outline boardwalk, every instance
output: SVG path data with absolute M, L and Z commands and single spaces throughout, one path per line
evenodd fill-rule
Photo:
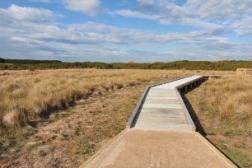
M 182 79 L 172 82 L 153 87 L 149 91 L 141 110 L 139 116 L 135 125 L 135 128 L 141 129 L 154 130 L 176 130 L 191 131 L 195 129 L 195 127 L 187 110 L 183 102 L 177 89 L 183 86 L 203 77 L 200 76 L 193 76 L 191 77 Z
M 237 167 L 203 137 L 199 133 L 195 132 L 195 126 L 188 112 L 180 95 L 179 90 L 193 85 L 203 78 L 200 76 L 190 76 L 192 77 L 185 78 L 171 82 L 154 86 L 148 89 L 130 120 L 128 128 L 117 137 L 107 146 L 87 162 L 80 167 L 95 168 L 186 168 L 230 168 Z

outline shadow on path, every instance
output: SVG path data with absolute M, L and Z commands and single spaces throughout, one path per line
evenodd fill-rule
M 217 149 L 227 158 L 236 166 L 238 167 L 236 168 L 240 168 L 240 166 L 236 163 L 235 163 L 233 159 L 232 159 L 223 152 L 222 149 L 221 149 L 212 142 L 207 138 L 207 134 L 204 129 L 200 122 L 200 121 L 189 100 L 188 99 L 185 95 L 186 93 L 191 91 L 198 87 L 200 87 L 201 84 L 207 80 L 209 79 L 205 78 L 200 84 L 195 87 L 192 87 L 186 91 L 181 91 L 181 96 L 190 115 L 195 125 L 196 129 L 197 133 L 198 132 L 210 143 Z
M 204 129 L 201 124 L 199 119 L 191 104 L 185 95 L 185 93 L 182 93 L 181 95 L 184 102 L 188 111 L 189 112 L 194 123 L 196 128 L 196 131 L 203 135 L 204 136 L 206 136 L 206 133 Z
M 199 119 L 190 102 L 186 96 L 185 96 L 187 92 L 189 92 L 193 90 L 198 87 L 200 87 L 201 84 L 207 80 L 208 80 L 208 77 L 204 77 L 203 80 L 202 79 L 199 83 L 198 82 L 196 86 L 194 85 L 184 88 L 180 90 L 181 96 L 188 111 L 195 125 L 197 133 L 198 132 L 205 137 L 206 136 L 206 132 L 205 131 L 201 124 Z

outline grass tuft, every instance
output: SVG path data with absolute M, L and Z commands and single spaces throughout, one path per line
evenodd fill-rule
M 200 122 L 203 127 L 206 134 L 210 140 L 211 140 L 220 148 L 232 159 L 240 166 L 243 167 L 248 168 L 252 166 L 252 148 L 250 144 L 252 140 L 252 77 L 239 77 L 234 75 L 232 76 L 225 76 L 221 78 L 211 78 L 196 89 L 186 95 L 191 103 L 194 110 L 198 117 Z M 226 142 L 221 137 L 226 139 Z

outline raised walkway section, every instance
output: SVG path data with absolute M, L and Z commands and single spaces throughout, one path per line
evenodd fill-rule
M 193 82 L 201 79 L 203 76 L 192 76 L 190 77 L 171 82 L 163 84 L 150 88 L 141 109 L 140 109 L 138 118 L 134 128 L 142 129 L 153 130 L 176 130 L 191 131 L 195 130 L 194 124 L 186 108 L 178 90 L 184 86 L 188 85 Z
M 180 95 L 180 91 L 185 90 L 195 85 L 201 81 L 203 77 L 201 76 L 193 76 L 149 87 L 145 91 L 136 109 L 130 119 L 129 122 L 128 128 L 119 135 L 107 146 L 99 152 L 87 162 L 80 167 L 95 168 L 232 168 L 236 166 L 202 136 L 199 133 L 195 132 L 195 126 Z

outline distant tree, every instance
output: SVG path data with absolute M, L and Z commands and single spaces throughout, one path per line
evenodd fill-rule
M 4 63 L 5 61 L 5 59 L 1 58 L 0 59 L 0 63 Z
M 109 69 L 168 69 L 176 69 L 199 70 L 235 70 L 238 68 L 252 68 L 252 61 L 225 61 L 227 60 L 221 61 L 194 61 L 184 60 L 172 62 L 164 62 L 142 63 L 137 63 L 133 62 L 123 63 L 118 62 L 116 63 L 91 62 L 78 62 L 72 63 L 66 62 L 62 62 L 55 60 L 20 60 L 6 59 L 0 58 L 0 63 L 11 63 L 9 64 L 0 64 L 0 69 L 7 69 L 11 70 L 18 69 L 51 69 L 74 68 L 86 68 Z

